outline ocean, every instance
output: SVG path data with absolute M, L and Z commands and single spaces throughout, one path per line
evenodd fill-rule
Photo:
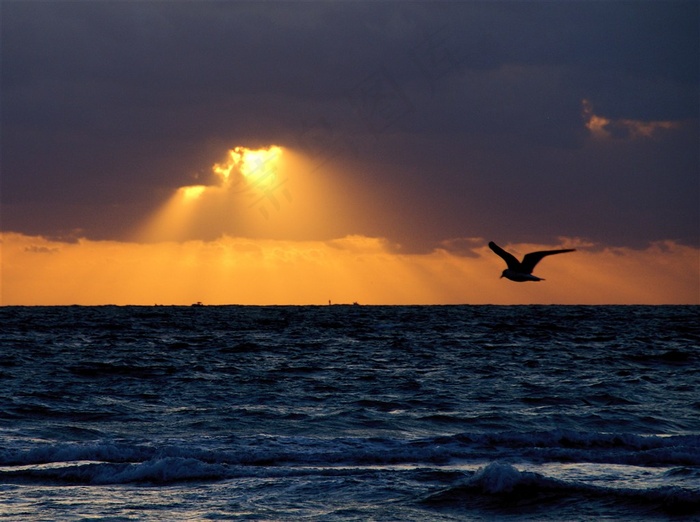
M 464 521 L 501 520 L 700 520 L 700 306 L 325 306 L 192 306 L 0 307 L 0 519 L 42 521 L 75 520 Z

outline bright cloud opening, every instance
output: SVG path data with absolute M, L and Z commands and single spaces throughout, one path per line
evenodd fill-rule
M 283 149 L 275 144 L 265 148 L 257 149 L 251 149 L 244 147 L 236 147 L 227 151 L 225 161 L 212 165 L 212 172 L 216 174 L 219 180 L 218 184 L 208 188 L 214 189 L 219 188 L 231 193 L 253 193 L 267 195 L 274 191 L 287 181 L 288 171 L 282 174 Z
M 243 177 L 239 180 L 244 182 L 247 187 L 265 191 L 273 187 L 278 180 L 277 172 L 282 154 L 282 147 L 274 146 L 255 150 L 242 147 L 236 147 L 228 151 L 226 160 L 221 163 L 216 163 L 212 168 L 213 172 L 220 176 L 225 185 L 238 182 L 232 174 L 236 171 Z
M 214 182 L 209 185 L 192 185 L 178 188 L 169 197 L 133 235 L 137 242 L 181 241 L 198 240 L 211 241 L 223 236 L 288 240 L 304 240 L 345 236 L 354 233 L 358 224 L 377 218 L 376 214 L 387 205 L 375 203 L 376 193 L 352 181 L 352 176 L 338 164 L 319 170 L 317 161 L 291 149 L 274 145 L 259 149 L 236 147 L 228 150 L 224 161 L 212 165 Z
M 212 165 L 212 171 L 220 182 L 212 185 L 196 185 L 180 187 L 137 234 L 138 239 L 147 241 L 201 239 L 207 239 L 229 232 L 240 232 L 251 207 L 255 206 L 265 217 L 269 217 L 269 211 L 263 203 L 268 200 L 275 208 L 280 209 L 279 197 L 291 201 L 290 191 L 284 185 L 287 179 L 280 180 L 280 167 L 283 148 L 275 145 L 260 149 L 238 147 L 228 150 L 225 161 Z

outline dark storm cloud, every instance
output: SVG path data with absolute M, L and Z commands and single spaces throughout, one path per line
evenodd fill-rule
M 355 175 L 376 185 L 391 212 L 369 229 L 346 231 L 387 236 L 413 248 L 424 248 L 449 238 L 483 236 L 546 242 L 564 234 L 619 244 L 639 245 L 659 238 L 698 243 L 698 6 L 696 2 L 426 3 L 4 2 L 2 21 L 2 133 L 3 229 L 56 235 L 77 228 L 90 237 L 118 237 L 171 188 L 193 182 L 193 174 L 204 174 L 229 146 L 278 143 L 306 151 L 320 163 L 353 162 Z M 612 120 L 673 121 L 684 125 L 654 138 L 635 141 L 613 133 L 609 144 L 592 144 L 582 117 L 582 100 L 587 98 L 596 114 Z

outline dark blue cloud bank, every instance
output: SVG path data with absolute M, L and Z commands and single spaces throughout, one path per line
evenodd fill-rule
M 699 159 L 698 155 L 699 25 L 698 2 L 436 3 L 42 2 L 3 2 L 2 13 L 2 229 L 57 237 L 78 233 L 87 237 L 123 239 L 133 226 L 162 202 L 163 195 L 206 172 L 228 147 L 276 143 L 303 152 L 330 176 L 339 175 L 334 165 L 374 190 L 386 206 L 381 219 L 336 232 L 384 236 L 411 249 L 427 249 L 450 237 L 491 237 L 509 241 L 555 242 L 558 236 L 576 236 L 607 244 L 639 246 L 664 238 L 698 246 Z

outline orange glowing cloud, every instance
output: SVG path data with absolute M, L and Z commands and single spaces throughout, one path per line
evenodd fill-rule
M 517 284 L 499 278 L 504 263 L 479 240 L 466 257 L 441 248 L 426 254 L 400 254 L 382 238 L 351 236 L 325 241 L 304 241 L 237 238 L 226 236 L 210 241 L 136 243 L 81 240 L 72 244 L 6 232 L 2 237 L 1 304 L 6 305 L 109 304 L 190 304 L 199 300 L 207 304 L 319 304 L 356 301 L 365 304 L 517 304 L 540 303 L 577 304 L 700 304 L 698 268 L 700 253 L 697 249 L 670 242 L 653 244 L 644 250 L 593 248 L 576 241 L 564 241 L 564 246 L 576 246 L 578 252 L 545 260 L 535 270 L 546 282 Z M 519 256 L 529 251 L 561 245 L 517 245 L 502 245 Z
M 583 105 L 583 115 L 586 126 L 595 138 L 604 139 L 612 137 L 615 133 L 634 138 L 652 138 L 657 132 L 666 131 L 679 127 L 679 123 L 670 121 L 646 121 L 626 119 L 617 119 L 615 120 L 598 115 L 593 112 L 593 108 L 590 102 L 584 99 L 582 103 Z

